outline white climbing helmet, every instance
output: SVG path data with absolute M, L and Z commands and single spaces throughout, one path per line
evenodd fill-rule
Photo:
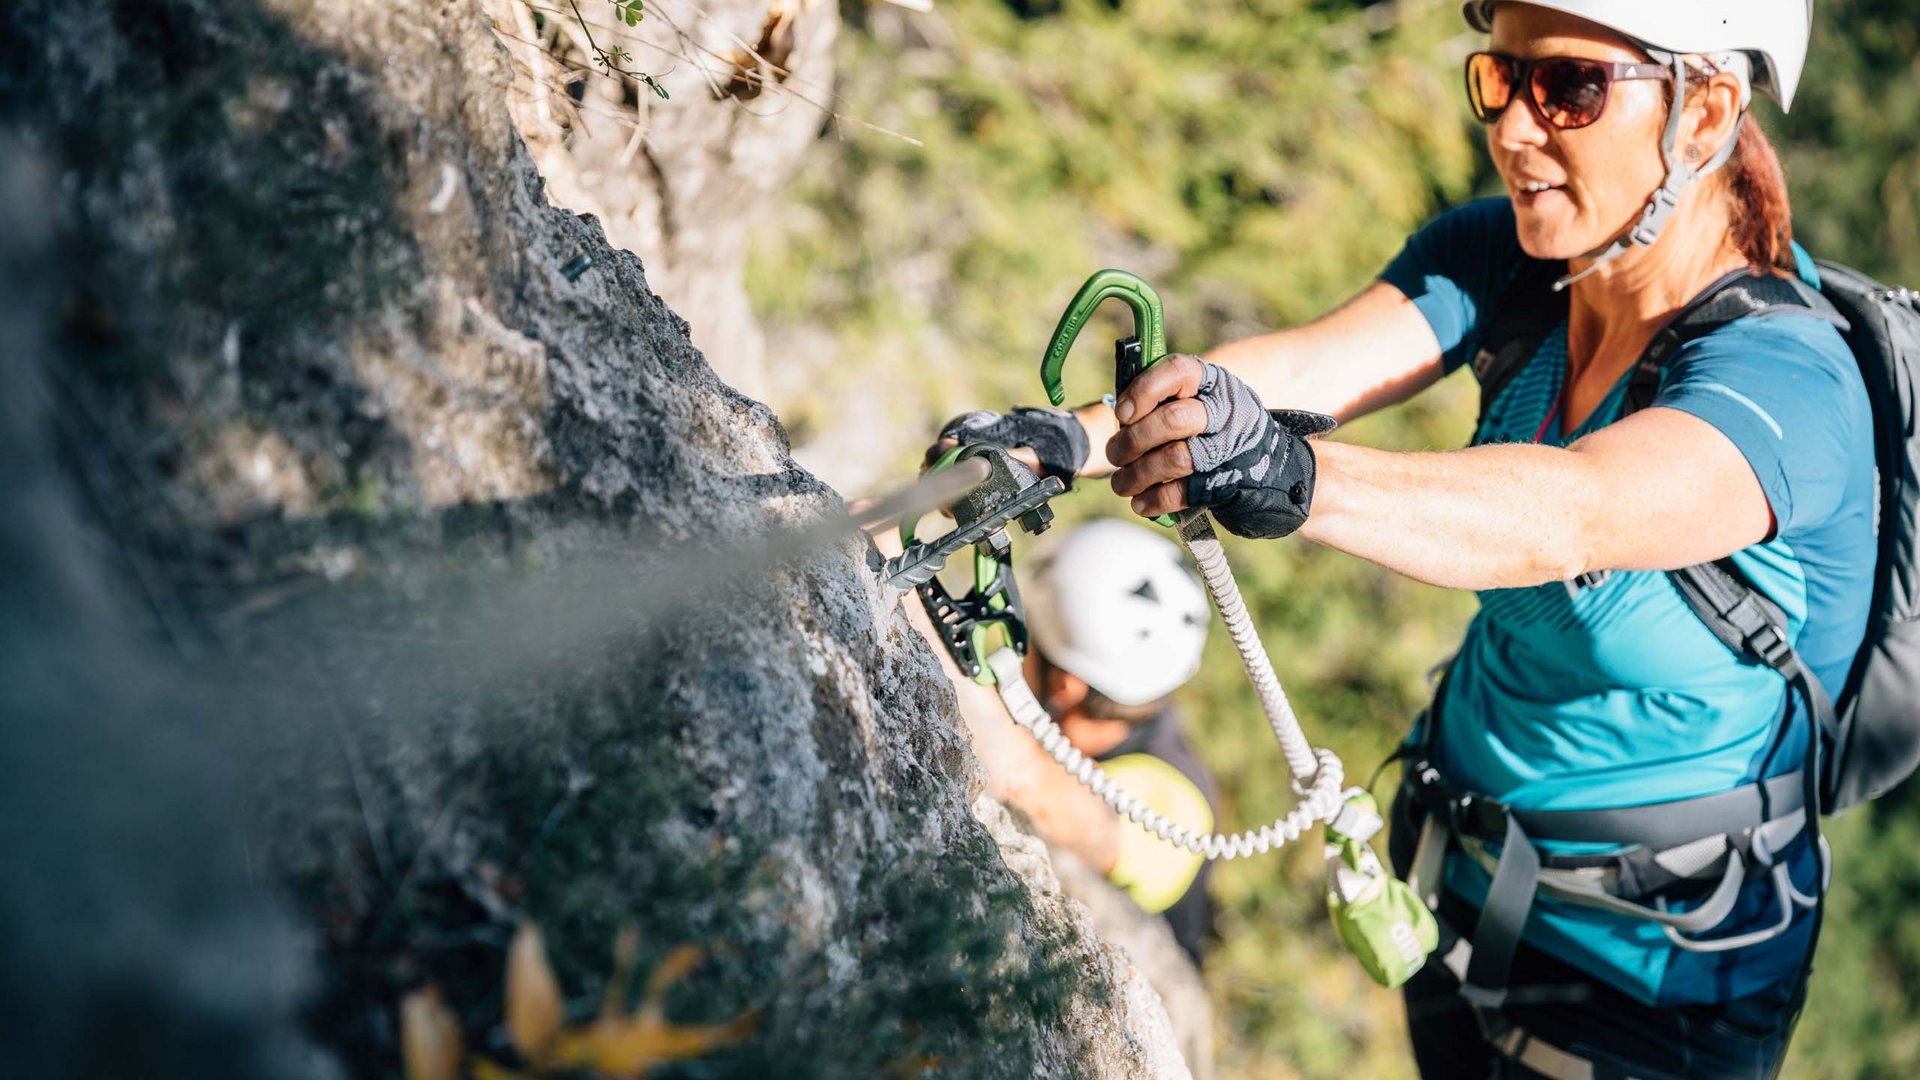
M 1611 29 L 1646 46 L 1669 53 L 1707 55 L 1730 52 L 1745 53 L 1753 62 L 1753 88 L 1774 98 L 1784 110 L 1789 109 L 1804 66 L 1812 20 L 1813 0 L 1524 0 L 1540 7 L 1566 12 Z M 1502 0 L 1466 0 L 1462 9 L 1467 22 L 1481 32 L 1491 31 L 1492 8 Z
M 1021 589 L 1033 644 L 1053 664 L 1080 677 L 1101 694 L 1123 705 L 1143 705 L 1170 693 L 1197 673 L 1211 612 L 1203 588 L 1187 568 L 1177 544 L 1143 527 L 1103 518 L 1041 541 L 1022 575 Z

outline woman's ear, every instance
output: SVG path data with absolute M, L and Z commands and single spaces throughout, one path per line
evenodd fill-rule
M 1716 73 L 1705 85 L 1687 87 L 1686 114 L 1680 134 L 1679 144 L 1682 160 L 1696 169 L 1710 160 L 1735 136 L 1742 117 L 1740 81 L 1736 75 L 1725 71 Z

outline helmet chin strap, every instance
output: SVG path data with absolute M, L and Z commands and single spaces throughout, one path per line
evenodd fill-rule
M 1740 127 L 1737 122 L 1733 133 L 1706 164 L 1697 169 L 1689 165 L 1676 153 L 1687 83 L 1687 68 L 1682 55 L 1648 48 L 1649 55 L 1672 68 L 1675 89 L 1673 102 L 1660 146 L 1661 156 L 1667 171 L 1661 184 L 1652 194 L 1637 221 L 1596 254 L 1589 266 L 1579 272 L 1563 276 L 1552 285 L 1556 292 L 1564 290 L 1633 248 L 1649 246 L 1656 241 L 1676 208 L 1682 195 L 1694 182 L 1716 170 L 1728 160 L 1738 143 Z

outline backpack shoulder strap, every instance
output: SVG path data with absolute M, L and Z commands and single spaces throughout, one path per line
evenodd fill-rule
M 1704 625 L 1736 655 L 1759 662 L 1781 673 L 1792 689 L 1802 694 L 1823 739 L 1814 739 L 1808 750 L 1813 755 L 1808 764 L 1810 804 L 1816 793 L 1819 807 L 1833 806 L 1834 791 L 1816 762 L 1820 745 L 1845 747 L 1848 723 L 1817 676 L 1805 665 L 1787 638 L 1788 621 L 1783 611 L 1756 588 L 1729 558 L 1698 564 L 1667 572 L 1685 600 Z
M 1664 365 L 1680 348 L 1736 320 L 1751 317 L 1764 318 L 1789 315 L 1818 318 L 1846 331 L 1848 323 L 1818 291 L 1798 279 L 1759 273 L 1743 268 L 1730 272 L 1706 287 L 1657 331 L 1632 370 L 1622 408 L 1623 416 L 1649 406 L 1659 390 Z
M 1480 385 L 1480 408 L 1475 430 L 1485 421 L 1489 408 L 1558 322 L 1567 317 L 1568 295 L 1553 288 L 1553 283 L 1566 273 L 1564 261 L 1527 260 L 1483 322 L 1479 349 L 1471 363 Z
M 1790 644 L 1786 614 L 1753 585 L 1729 557 L 1667 572 L 1686 603 L 1707 628 L 1736 655 L 1778 670 L 1794 690 L 1802 694 L 1827 745 L 1844 745 L 1843 723 L 1830 695 Z M 1682 346 L 1740 318 L 1792 315 L 1819 318 L 1845 330 L 1848 322 L 1814 288 L 1797 279 L 1757 274 L 1743 268 L 1718 280 L 1691 301 L 1657 332 L 1631 374 L 1622 415 L 1649 406 L 1659 390 L 1664 363 Z M 1811 760 L 1808 766 L 1810 804 L 1829 805 L 1831 795 Z M 1809 752 L 1817 755 L 1820 739 L 1814 739 Z
M 1671 570 L 1669 574 L 1689 606 L 1700 616 L 1708 629 L 1732 651 L 1779 671 L 1787 665 L 1793 651 L 1785 633 L 1787 622 L 1784 612 L 1752 585 L 1730 557 Z

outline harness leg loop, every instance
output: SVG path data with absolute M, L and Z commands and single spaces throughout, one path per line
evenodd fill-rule
M 1540 870 L 1540 857 L 1515 815 L 1509 813 L 1501 853 L 1473 939 L 1472 954 L 1461 990 L 1462 996 L 1482 1012 L 1497 1010 L 1505 1003 L 1511 966 L 1535 894 Z

